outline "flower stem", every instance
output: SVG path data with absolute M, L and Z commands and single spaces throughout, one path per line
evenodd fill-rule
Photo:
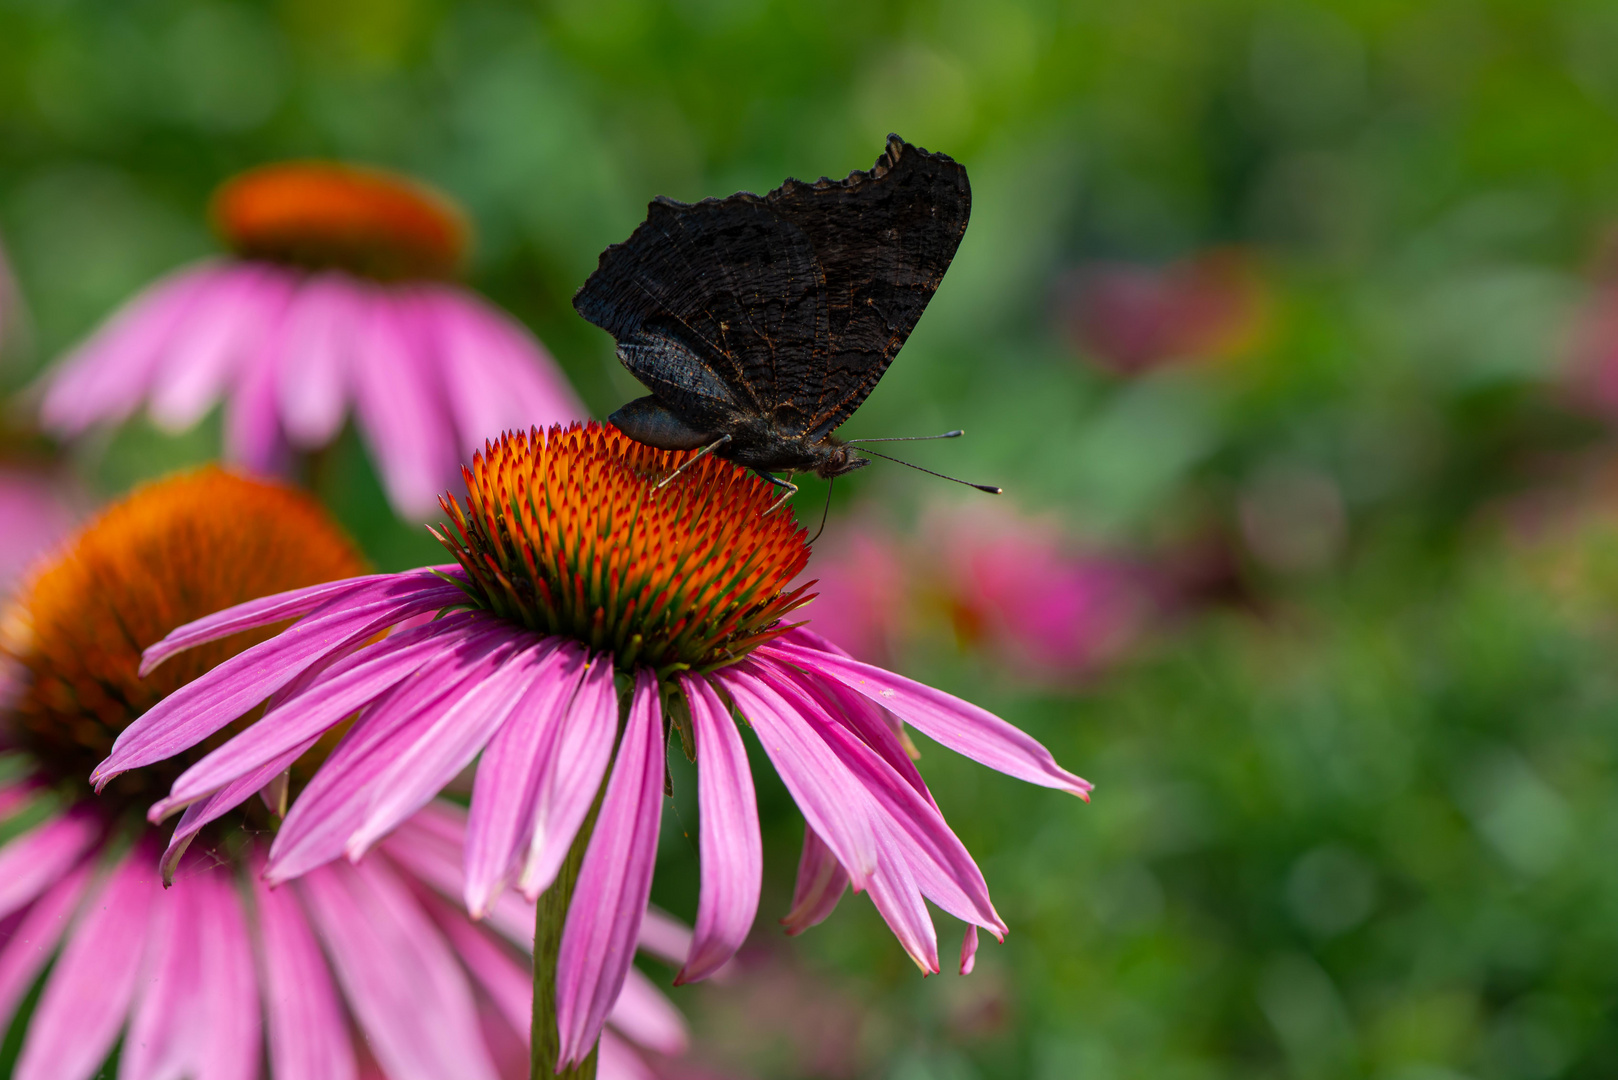
M 534 986 L 531 1034 L 531 1080 L 596 1080 L 597 1051 L 594 1047 L 582 1061 L 560 1071 L 556 1068 L 559 1051 L 556 990 L 557 965 L 567 914 L 600 804 L 599 793 L 596 802 L 580 829 L 554 881 L 538 900 L 534 944 Z

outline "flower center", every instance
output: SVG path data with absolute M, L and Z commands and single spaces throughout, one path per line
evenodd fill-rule
M 809 599 L 806 585 L 787 593 L 786 587 L 808 561 L 805 533 L 787 509 L 766 513 L 776 496 L 771 486 L 740 467 L 708 455 L 663 486 L 659 484 L 694 453 L 660 451 L 631 440 L 613 427 L 592 422 L 504 436 L 477 455 L 465 473 L 467 496 L 465 508 L 451 495 L 441 501 L 453 524 L 441 540 L 468 574 L 471 603 L 543 633 L 571 636 L 597 650 L 611 650 L 621 671 L 650 666 L 660 678 L 677 669 L 710 670 L 739 660 L 755 647 L 787 629 L 781 619 Z
M 377 170 L 323 162 L 297 162 L 265 165 L 226 181 L 214 195 L 211 214 L 217 230 L 234 251 L 245 258 L 264 259 L 316 269 L 335 268 L 382 280 L 450 277 L 459 269 L 469 243 L 469 228 L 460 210 L 443 195 L 405 178 Z
M 280 625 L 247 632 L 179 654 L 144 679 L 137 674 L 142 651 L 187 622 L 254 598 L 365 572 L 360 555 L 312 499 L 291 490 L 209 468 L 149 484 L 100 514 L 25 584 L 0 626 L 0 650 L 22 669 L 24 687 L 6 719 L 11 742 L 34 757 L 47 778 L 88 796 L 88 776 L 124 727 L 164 697 L 222 661 L 280 630 Z M 179 773 L 224 739 L 218 737 L 182 756 L 119 776 L 95 802 L 114 815 L 139 802 L 139 812 L 166 792 Z

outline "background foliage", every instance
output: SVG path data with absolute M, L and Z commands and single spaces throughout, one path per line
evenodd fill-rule
M 326 155 L 391 165 L 432 180 L 465 202 L 480 229 L 471 281 L 535 327 L 598 416 L 640 391 L 568 302 L 603 246 L 627 236 L 653 193 L 689 199 L 869 166 L 890 129 L 969 166 L 976 204 L 962 250 L 919 330 L 848 433 L 905 434 L 965 426 L 969 439 L 917 449 L 923 463 L 1007 486 L 996 512 L 1053 515 L 1076 537 L 1133 553 L 1175 583 L 1173 611 L 1129 658 L 1077 688 L 1037 689 L 934 625 L 900 645 L 902 668 L 1002 711 L 1098 785 L 1092 806 L 1022 786 L 923 745 L 922 771 L 986 873 L 1012 935 L 982 952 L 975 976 L 920 978 L 861 897 L 800 940 L 780 938 L 801 826 L 766 765 L 758 770 L 767 837 L 766 898 L 755 946 L 734 981 L 674 992 L 702 1033 L 701 1066 L 723 1075 L 904 1077 L 1545 1079 L 1618 1075 L 1618 683 L 1611 668 L 1614 542 L 1603 423 L 1575 410 L 1565 379 L 1570 329 L 1591 296 L 1618 190 L 1618 13 L 1603 3 L 1496 0 L 1269 2 L 567 0 L 563 2 L 0 0 L 0 225 L 33 320 L 4 377 L 24 401 L 32 374 L 155 274 L 214 248 L 201 212 L 210 189 L 229 173 L 268 159 Z M 1103 261 L 1158 266 L 1214 247 L 1241 251 L 1261 281 L 1262 326 L 1242 348 L 1121 377 L 1068 334 L 1071 271 Z M 417 526 L 394 522 L 351 434 L 320 492 L 384 568 L 411 565 L 433 551 Z M 139 425 L 71 452 L 102 494 L 217 451 L 217 427 L 173 439 Z M 839 489 L 831 537 L 856 503 L 921 546 L 942 544 L 922 508 L 954 492 L 880 462 Z M 689 917 L 696 903 L 691 774 L 678 773 L 658 871 L 658 901 Z M 1268 558 L 1265 530 L 1325 530 L 1308 559 Z M 823 489 L 809 484 L 800 511 L 814 516 Z

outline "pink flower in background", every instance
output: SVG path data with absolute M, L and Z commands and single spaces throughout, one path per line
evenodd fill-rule
M 812 617 L 816 632 L 859 659 L 872 663 L 890 664 L 902 632 L 912 575 L 908 553 L 889 530 L 867 519 L 840 522 L 838 532 L 817 544 L 813 565 L 803 576 L 814 579 L 817 595 L 805 613 Z
M 0 619 L 0 653 L 18 677 L 11 700 L 0 706 L 6 756 L 0 762 L 0 926 L 0 1025 L 10 1022 L 33 983 L 50 966 L 14 1075 L 21 1080 L 88 1080 L 122 1037 L 120 1077 L 252 1080 L 266 1051 L 275 1076 L 350 1080 L 370 1057 L 389 1080 L 500 1080 L 527 1076 L 525 1043 L 531 1005 L 534 908 L 514 894 L 502 897 L 479 926 L 460 907 L 464 810 L 426 802 L 363 862 L 326 867 L 276 891 L 261 881 L 269 841 L 290 789 L 301 788 L 314 762 L 287 762 L 251 780 L 229 816 L 205 806 L 186 816 L 168 853 L 142 813 L 187 760 L 127 774 L 97 797 L 86 782 L 90 766 L 128 725 L 167 694 L 265 633 L 195 650 L 177 666 L 145 680 L 137 672 L 140 650 L 198 611 L 358 570 L 353 548 L 311 499 L 286 488 L 208 469 L 149 485 L 104 511 L 28 577 Z M 645 978 L 631 971 L 607 1018 L 622 1037 L 663 1053 L 680 1053 L 687 1040 L 682 1019 Z M 644 923 L 640 939 L 681 964 L 689 951 L 678 929 L 660 916 Z M 635 1051 L 615 1034 L 603 1049 L 619 1079 L 645 1075 Z M 521 1049 L 522 1066 L 502 1069 L 499 1047 Z
M 464 460 L 490 432 L 581 418 L 585 411 L 549 355 L 521 325 L 449 280 L 464 258 L 468 233 L 460 212 L 434 193 L 382 172 L 322 163 L 292 163 L 255 169 L 224 185 L 214 200 L 214 221 L 236 256 L 183 268 L 136 297 L 47 375 L 41 416 L 51 431 L 73 437 L 95 424 L 122 422 L 144 404 L 155 423 L 176 432 L 195 425 L 223 398 L 225 457 L 264 474 L 285 471 L 295 451 L 313 451 L 334 440 L 351 409 L 397 512 L 416 519 L 428 515 Z
M 1019 518 L 999 506 L 993 515 L 965 508 L 935 513 L 923 533 L 939 539 L 943 589 L 961 636 L 1027 673 L 1058 681 L 1081 678 L 1117 659 L 1141 635 L 1154 603 L 1141 567 L 1119 556 L 1085 551 L 1068 541 L 1056 522 Z
M 658 483 L 691 455 L 655 451 L 599 424 L 500 440 L 467 471 L 467 507 L 447 500 L 454 565 L 312 586 L 239 606 L 176 630 L 144 656 L 145 671 L 178 661 L 208 643 L 296 618 L 291 628 L 223 662 L 146 712 L 124 731 L 92 777 L 100 786 L 205 742 L 267 699 L 264 717 L 183 771 L 152 816 L 187 809 L 180 830 L 243 801 L 347 718 L 359 715 L 293 804 L 269 852 L 268 880 L 285 881 L 367 855 L 476 759 L 465 852 L 465 900 L 472 913 L 489 912 L 509 884 L 533 898 L 552 887 L 599 790 L 604 795 L 580 865 L 555 964 L 561 1063 L 585 1058 L 623 984 L 651 885 L 662 805 L 667 721 L 697 761 L 702 883 L 693 945 L 680 980 L 702 979 L 728 961 L 748 933 L 760 898 L 761 841 L 748 758 L 731 709 L 744 716 L 807 820 L 805 844 L 788 928 L 797 932 L 827 917 L 848 885 L 865 891 L 923 972 L 940 970 L 928 900 L 968 924 L 959 968 L 970 971 L 980 928 L 1004 933 L 981 873 L 945 820 L 901 743 L 902 722 L 1000 772 L 1087 798 L 1091 784 L 1059 767 L 1044 746 L 1006 722 L 962 700 L 849 657 L 814 634 L 783 621 L 804 598 L 786 587 L 807 561 L 804 533 L 762 480 L 710 455 L 661 487 Z M 617 679 L 630 688 L 622 708 Z
M 1267 328 L 1271 294 L 1250 258 L 1238 250 L 1218 249 L 1161 267 L 1119 263 L 1096 263 L 1073 272 L 1058 286 L 1058 321 L 1080 350 L 1102 366 L 1119 374 L 1136 374 L 1176 360 L 1217 358 L 1249 349 Z
M 32 562 L 67 531 L 76 517 L 75 509 L 64 496 L 62 480 L 34 471 L 0 466 L 0 521 L 5 524 L 0 530 L 0 598 L 7 594 Z

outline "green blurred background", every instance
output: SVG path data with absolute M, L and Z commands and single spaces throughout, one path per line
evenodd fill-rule
M 186 3 L 175 0 L 0 0 L 0 228 L 32 317 L 29 338 L 11 349 L 3 386 L 21 395 L 47 362 L 158 273 L 213 249 L 202 207 L 221 178 L 264 160 L 322 155 L 398 167 L 439 185 L 465 203 L 479 229 L 470 282 L 534 327 L 598 417 L 641 391 L 568 302 L 604 246 L 628 235 L 654 193 L 688 200 L 869 167 L 890 130 L 967 164 L 976 201 L 961 253 L 908 347 L 845 434 L 894 435 L 966 427 L 969 439 L 917 448 L 920 462 L 1008 488 L 990 512 L 1056 519 L 1071 537 L 1149 566 L 1170 601 L 1127 655 L 1076 684 L 1033 683 L 982 651 L 942 614 L 895 643 L 895 666 L 1002 712 L 1098 786 L 1092 805 L 1021 785 L 924 744 L 921 768 L 986 875 L 1011 935 L 984 946 L 975 975 L 921 978 L 862 897 L 798 940 L 780 937 L 802 826 L 766 763 L 757 768 L 766 833 L 766 897 L 753 944 L 730 983 L 672 991 L 699 1031 L 700 1048 L 670 1074 L 771 1077 L 1512 1080 L 1618 1076 L 1618 682 L 1612 663 L 1618 558 L 1605 424 L 1572 408 L 1567 356 L 1582 313 L 1599 304 L 1603 254 L 1618 204 L 1618 7 L 1591 2 L 1280 3 L 1195 0 L 897 3 L 886 0 L 575 0 L 554 4 L 380 0 Z M 1251 295 L 1246 334 L 1121 373 L 1073 325 L 1087 266 L 1176 267 L 1212 250 L 1239 260 Z M 840 486 L 827 537 L 872 519 L 919 550 L 946 543 L 928 509 L 953 489 L 881 462 Z M 432 558 L 430 539 L 392 518 L 352 433 L 320 493 L 384 568 Z M 101 495 L 218 450 L 217 423 L 175 439 L 139 424 L 72 449 L 75 467 Z M 692 774 L 676 770 L 655 899 L 689 918 L 696 903 Z M 810 483 L 798 509 L 814 518 L 825 488 Z M 946 956 L 960 928 L 939 917 Z

